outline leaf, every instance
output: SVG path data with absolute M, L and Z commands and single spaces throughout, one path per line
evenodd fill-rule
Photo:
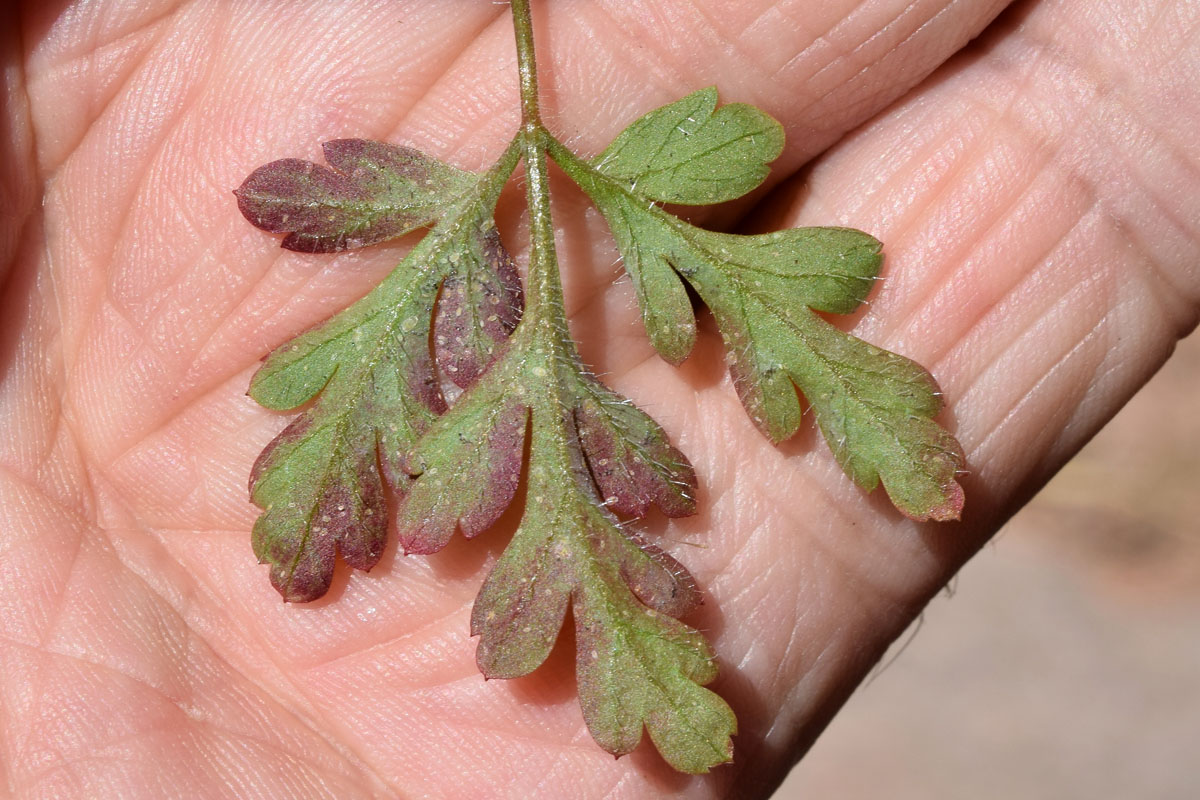
M 769 173 L 767 165 L 779 156 L 785 146 L 782 125 L 759 109 L 743 104 L 728 104 L 717 110 L 717 89 L 710 86 L 648 113 L 627 127 L 601 155 L 591 162 L 598 171 L 644 198 L 664 202 L 692 205 L 707 205 L 734 199 L 757 187 Z
M 515 162 L 515 151 L 471 191 L 443 205 L 441 222 L 376 289 L 345 311 L 273 352 L 251 380 L 250 395 L 264 407 L 285 411 L 315 400 L 260 456 L 251 474 L 251 499 L 264 510 L 253 528 L 254 549 L 260 560 L 272 563 L 271 581 L 287 601 L 307 601 L 322 596 L 330 585 L 337 551 L 353 567 L 369 570 L 379 559 L 385 542 L 387 515 L 383 485 L 402 495 L 411 481 L 405 457 L 419 436 L 446 408 L 430 347 L 431 336 L 447 336 L 452 342 L 438 352 L 437 366 L 447 369 L 473 360 L 479 371 L 498 354 L 498 346 L 520 312 L 520 291 L 466 292 L 449 332 L 433 326 L 434 305 L 440 285 L 450 279 L 466 285 L 504 286 L 513 265 L 500 244 L 490 217 L 503 179 Z M 480 312 L 479 304 L 503 321 L 498 324 Z
M 592 199 L 611 226 L 626 269 L 635 284 L 649 338 L 665 359 L 675 364 L 685 359 L 694 339 L 694 318 L 683 304 L 683 282 L 689 283 L 712 311 L 725 343 L 733 382 L 752 420 L 776 443 L 793 435 L 801 424 L 802 410 L 796 387 L 803 393 L 839 464 L 854 481 L 869 491 L 882 482 L 896 508 L 913 519 L 955 520 L 960 514 L 964 495 L 955 478 L 963 463 L 960 444 L 933 420 L 942 407 L 939 389 L 929 374 L 916 363 L 870 345 L 835 328 L 813 312 L 849 313 L 865 299 L 881 267 L 880 243 L 863 232 L 842 228 L 803 228 L 755 236 L 741 236 L 698 229 L 662 211 L 644 195 L 611 176 L 603 158 L 593 167 L 552 141 L 549 152 Z M 649 152 L 667 145 L 676 136 L 654 121 L 664 113 L 662 108 L 633 123 L 619 138 L 627 149 Z
M 723 273 L 714 270 L 697 276 L 697 288 L 715 315 L 731 357 L 730 368 L 737 390 L 755 422 L 777 442 L 795 432 L 801 418 L 793 381 L 811 404 L 816 421 L 839 463 L 854 481 L 869 491 L 881 482 L 900 512 L 916 520 L 958 518 L 964 498 L 955 478 L 963 463 L 960 448 L 952 436 L 932 420 L 941 409 L 940 393 L 931 376 L 915 362 L 873 346 L 835 328 L 806 308 L 793 306 L 747 284 L 737 272 Z
M 670 518 L 688 516 L 695 513 L 696 476 L 692 467 L 683 454 L 671 445 L 664 431 L 646 414 L 593 379 L 587 378 L 580 381 L 574 422 L 590 472 L 606 504 L 616 512 L 635 517 L 643 517 L 653 503 Z
M 485 531 L 500 517 L 515 495 L 521 473 L 528 408 L 501 385 L 508 376 L 493 376 L 455 403 L 454 412 L 439 419 L 415 445 L 405 461 L 405 470 L 414 478 L 397 510 L 397 528 L 405 553 L 432 553 L 444 548 L 458 527 L 468 539 Z
M 570 606 L 575 621 L 577 678 L 585 721 L 598 744 L 617 756 L 636 748 L 645 726 L 663 757 L 678 770 L 698 773 L 731 759 L 735 717 L 721 698 L 702 687 L 717 676 L 712 650 L 698 632 L 675 619 L 695 607 L 700 600 L 693 579 L 678 562 L 625 530 L 598 496 L 575 426 L 575 416 L 562 411 L 563 393 L 580 388 L 587 379 L 575 373 L 551 395 L 544 390 L 525 393 L 533 411 L 528 497 L 520 526 L 481 590 L 472 614 L 472 634 L 481 636 L 476 659 L 486 677 L 515 678 L 529 673 L 546 660 Z M 628 451 L 631 443 L 616 432 L 619 450 Z
M 280 159 L 256 169 L 235 192 L 241 212 L 253 225 L 272 233 L 288 233 L 282 243 L 283 248 L 305 252 L 326 253 L 361 247 L 395 238 L 435 221 L 450 197 L 464 193 L 476 184 L 476 177 L 438 161 L 412 148 L 359 139 L 343 139 L 326 142 L 322 150 L 332 169 L 298 159 Z
M 696 472 L 657 423 L 588 373 L 567 330 L 545 187 L 547 151 L 587 191 L 610 224 L 635 286 L 648 335 L 665 359 L 679 364 L 693 348 L 697 332 L 689 285 L 711 310 L 725 341 L 734 384 L 755 423 L 776 442 L 793 434 L 802 421 L 801 390 L 844 471 L 865 488 L 882 483 L 898 508 L 917 519 L 958 517 L 963 495 L 954 478 L 963 461 L 958 443 L 933 421 L 942 404 L 934 381 L 919 365 L 841 332 L 817 313 L 850 313 L 864 301 L 881 267 L 880 243 L 863 232 L 842 228 L 805 228 L 751 237 L 700 230 L 664 212 L 656 203 L 702 204 L 734 199 L 758 186 L 782 148 L 782 128 L 763 112 L 737 103 L 720 108 L 711 87 L 643 116 L 590 164 L 579 159 L 545 131 L 534 115 L 489 173 L 474 177 L 407 148 L 358 140 L 330 141 L 324 150 L 332 169 L 292 159 L 256 170 L 237 192 L 242 212 L 259 227 L 288 234 L 283 246 L 316 252 L 358 247 L 434 223 L 434 228 L 378 287 L 352 307 L 273 352 L 251 382 L 250 395 L 269 409 L 304 409 L 262 453 L 251 472 L 251 494 L 263 511 L 254 528 L 254 551 L 271 565 L 271 581 L 287 600 L 312 600 L 328 590 L 338 552 L 353 568 L 370 569 L 386 545 L 388 495 L 394 496 L 397 532 L 406 553 L 434 553 L 458 532 L 473 538 L 491 526 L 517 498 L 522 475 L 527 477 L 522 521 L 479 592 L 470 620 L 484 677 L 516 678 L 545 662 L 570 611 L 575 627 L 577 679 L 584 719 L 595 740 L 616 756 L 635 749 L 645 729 L 666 761 L 683 772 L 702 773 L 731 759 L 736 720 L 726 702 L 705 687 L 718 673 L 713 651 L 700 633 L 679 619 L 699 605 L 700 592 L 684 567 L 616 517 L 644 517 L 654 505 L 670 517 L 695 513 Z M 522 285 L 492 221 L 497 198 L 521 154 L 526 158 L 531 206 L 530 309 L 524 316 Z
M 572 348 L 543 338 L 546 328 L 523 328 L 507 343 L 502 356 L 416 441 L 405 467 L 414 478 L 396 513 L 399 536 L 408 552 L 431 553 L 447 545 L 456 527 L 471 538 L 492 523 L 512 501 L 525 458 L 525 436 L 530 436 L 527 497 L 521 523 L 479 594 L 472 615 L 472 633 L 481 637 L 476 658 L 485 677 L 514 678 L 527 674 L 544 662 L 558 637 L 568 608 L 574 608 L 580 697 L 588 727 L 601 745 L 618 756 L 635 748 L 645 726 L 665 758 L 679 769 L 699 773 L 730 758 L 735 720 L 722 699 L 701 687 L 717 675 L 713 653 L 701 635 L 676 619 L 700 603 L 695 583 L 681 564 L 621 526 L 612 509 L 643 515 L 653 503 L 674 515 L 694 511 L 695 472 L 655 422 L 584 372 Z

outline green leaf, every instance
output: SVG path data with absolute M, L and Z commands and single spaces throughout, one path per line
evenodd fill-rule
M 868 491 L 882 482 L 895 507 L 915 520 L 958 518 L 962 505 L 963 494 L 955 479 L 963 463 L 960 448 L 952 436 L 932 420 L 941 409 L 940 393 L 931 376 L 915 362 L 871 345 L 841 331 L 806 308 L 793 305 L 749 285 L 736 270 L 713 270 L 703 271 L 695 277 L 699 292 L 713 311 L 730 355 L 730 369 L 735 385 L 754 422 L 777 442 L 793 434 L 799 425 L 800 411 L 793 382 L 807 398 L 823 435 L 848 476 Z
M 679 364 L 693 349 L 697 331 L 689 286 L 711 310 L 725 341 L 734 385 L 755 423 L 776 442 L 793 434 L 802 422 L 801 391 L 842 468 L 866 489 L 882 483 L 898 509 L 917 519 L 956 519 L 964 501 L 955 477 L 963 462 L 959 443 L 933 421 L 942 406 L 935 382 L 920 366 L 840 331 L 817 313 L 849 313 L 865 300 L 881 268 L 880 243 L 863 232 L 842 228 L 805 228 L 749 237 L 701 230 L 665 213 L 656 203 L 708 204 L 737 198 L 760 184 L 784 144 L 779 123 L 749 105 L 718 106 L 711 87 L 643 116 L 590 164 L 570 153 L 532 116 L 497 164 L 483 177 L 464 173 L 408 148 L 353 139 L 326 143 L 330 168 L 290 159 L 257 169 L 237 192 L 240 209 L 256 226 L 287 234 L 285 248 L 327 252 L 384 240 L 433 223 L 435 227 L 379 286 L 352 307 L 273 352 L 251 382 L 250 395 L 267 408 L 303 410 L 261 454 L 251 474 L 251 498 L 264 510 L 254 527 L 254 549 L 286 600 L 312 600 L 328 589 L 338 553 L 353 567 L 367 570 L 379 560 L 388 534 L 387 495 L 396 499 L 395 522 L 405 552 L 431 553 L 445 547 L 457 530 L 469 538 L 483 533 L 515 501 L 523 474 L 527 493 L 519 527 L 482 587 L 471 616 L 479 666 L 486 677 L 516 678 L 535 670 L 550 654 L 570 609 L 575 628 L 577 678 L 584 719 L 597 742 L 616 756 L 632 751 L 646 729 L 665 760 L 681 772 L 702 773 L 731 758 L 736 721 L 726 702 L 704 687 L 716 677 L 715 655 L 701 634 L 680 620 L 700 602 L 699 590 L 685 568 L 616 517 L 643 517 L 654 506 L 670 517 L 695 513 L 696 472 L 656 422 L 590 375 L 567 332 L 546 193 L 547 151 L 588 192 L 609 222 L 635 286 L 649 338 L 665 359 Z M 530 308 L 524 317 L 522 284 L 491 220 L 499 193 L 522 153 L 526 160 L 531 211 Z M 527 29 L 517 47 L 531 70 Z
M 614 458 L 638 465 L 645 451 L 631 455 L 649 440 L 650 449 L 668 447 L 656 426 L 630 440 L 616 430 L 587 378 L 572 358 L 549 359 L 517 340 L 512 358 L 518 378 L 549 374 L 556 359 L 558 384 L 545 387 L 536 381 L 508 382 L 532 409 L 528 496 L 521 524 L 482 588 L 472 614 L 472 634 L 481 636 L 476 658 L 485 677 L 515 678 L 529 673 L 546 660 L 570 606 L 575 621 L 577 678 L 585 721 L 598 744 L 617 756 L 636 748 L 645 727 L 664 758 L 678 770 L 698 773 L 731 759 L 736 721 L 724 700 L 702 686 L 717 677 L 714 656 L 701 634 L 675 619 L 693 609 L 700 599 L 692 578 L 678 562 L 621 526 L 597 491 L 595 473 L 589 470 L 576 426 L 580 413 L 563 411 L 572 399 L 593 409 L 583 414 L 591 426 L 605 429 L 597 438 L 614 437 L 605 453 L 621 452 Z M 675 472 L 665 466 L 660 476 L 629 470 L 625 504 L 643 509 L 665 482 L 690 498 L 695 485 L 687 485 L 693 474 L 682 455 L 674 451 Z M 606 389 L 603 400 L 627 408 Z M 446 416 L 456 416 L 464 398 Z
M 646 199 L 688 205 L 707 205 L 737 198 L 757 187 L 769 173 L 767 165 L 781 154 L 785 142 L 782 125 L 759 109 L 743 104 L 728 104 L 717 110 L 717 90 L 710 86 L 648 113 L 627 127 L 603 153 L 591 162 L 598 171 Z
M 326 142 L 322 150 L 332 169 L 298 159 L 281 159 L 257 168 L 235 192 L 242 213 L 253 225 L 272 233 L 288 233 L 281 245 L 287 249 L 316 253 L 333 252 L 366 246 L 397 237 L 435 221 L 451 197 L 471 190 L 477 177 L 440 162 L 412 148 L 359 139 L 345 139 Z
M 251 380 L 250 395 L 263 406 L 284 411 L 316 400 L 263 451 L 251 474 L 251 499 L 264 510 L 253 528 L 254 550 L 260 560 L 271 563 L 271 581 L 287 600 L 304 601 L 320 597 L 330 586 L 337 551 L 355 568 L 370 569 L 382 554 L 388 520 L 383 485 L 402 495 L 410 481 L 406 456 L 420 434 L 446 409 L 438 375 L 472 363 L 478 373 L 494 358 L 520 312 L 519 287 L 510 287 L 512 262 L 499 243 L 491 217 L 497 193 L 515 162 L 515 151 L 473 189 L 443 206 L 441 222 L 376 289 L 345 311 L 273 352 Z M 458 293 L 457 310 L 449 323 L 434 325 L 434 307 L 440 285 L 452 280 L 466 286 L 490 286 L 495 291 L 466 291 Z M 430 356 L 430 336 L 447 340 L 434 359 Z
M 642 246 L 647 237 L 639 210 L 628 208 L 620 194 L 615 194 L 606 217 L 623 258 L 624 269 L 632 277 L 648 338 L 658 353 L 673 365 L 681 364 L 694 347 L 696 335 L 695 313 L 683 282 L 664 258 L 664 249 L 652 246 L 657 242 L 649 241 L 649 247 Z M 604 186 L 593 173 L 582 171 L 576 178 L 589 181 L 593 192 L 604 192 Z
M 897 509 L 916 520 L 958 518 L 964 498 L 955 478 L 964 461 L 957 441 L 933 420 L 942 407 L 940 393 L 930 374 L 914 362 L 867 344 L 833 327 L 813 311 L 847 313 L 857 308 L 869 292 L 882 262 L 879 242 L 863 232 L 842 228 L 802 228 L 751 237 L 702 230 L 680 220 L 553 142 L 550 153 L 592 199 L 609 223 L 637 292 L 649 338 L 665 359 L 676 364 L 686 356 L 693 335 L 678 297 L 686 280 L 712 311 L 725 342 L 732 380 L 752 420 L 774 442 L 795 434 L 803 416 L 797 386 L 808 401 L 818 425 L 841 466 L 854 481 L 869 491 L 882 482 Z M 659 128 L 638 122 L 621 137 L 659 135 Z M 647 138 L 640 146 L 651 149 L 657 140 Z
M 485 531 L 498 519 L 514 497 L 521 474 L 528 408 L 515 393 L 507 391 L 510 370 L 491 370 L 484 380 L 457 401 L 452 412 L 440 418 L 419 441 L 404 460 L 404 469 L 414 479 L 399 503 L 396 516 L 400 542 L 406 553 L 432 553 L 444 548 L 457 528 L 469 539 Z

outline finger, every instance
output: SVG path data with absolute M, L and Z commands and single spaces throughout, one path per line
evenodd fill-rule
M 911 2 L 860 2 L 849 0 L 819 3 L 770 0 L 730 3 L 719 0 L 649 0 L 596 2 L 577 0 L 564 3 L 539 3 L 534 9 L 545 117 L 556 134 L 588 153 L 598 152 L 634 117 L 706 85 L 718 85 L 727 99 L 755 104 L 774 115 L 790 132 L 787 150 L 776 166 L 785 174 L 904 93 L 977 34 L 1008 4 L 1003 0 Z M 507 19 L 497 21 L 460 59 L 412 115 L 412 134 L 431 141 L 451 136 L 460 141 L 479 141 L 481 129 L 497 141 L 507 140 L 517 123 L 515 86 L 503 76 L 497 88 L 501 107 L 491 106 L 491 93 L 480 97 L 480 75 L 511 76 L 516 64 Z M 486 102 L 484 114 L 463 116 L 463 108 L 479 107 Z
M 1200 10 L 1180 4 L 1126 3 L 1099 16 L 1083 0 L 1064 0 L 1015 8 L 981 45 L 954 61 L 911 97 L 830 153 L 783 203 L 788 224 L 846 222 L 872 230 L 887 243 L 884 281 L 856 332 L 930 365 L 949 402 L 948 420 L 968 451 L 967 504 L 963 526 L 930 528 L 897 523 L 867 537 L 817 529 L 792 545 L 819 552 L 844 575 L 837 583 L 824 582 L 816 611 L 811 590 L 796 591 L 797 615 L 839 620 L 835 631 L 813 624 L 781 658 L 784 716 L 764 739 L 806 745 L 880 653 L 975 549 L 1116 411 L 1166 358 L 1177 339 L 1195 327 L 1200 309 L 1200 150 L 1192 133 L 1200 121 L 1200 49 L 1195 36 Z M 850 490 L 832 471 L 831 495 Z M 727 652 L 752 646 L 721 641 Z

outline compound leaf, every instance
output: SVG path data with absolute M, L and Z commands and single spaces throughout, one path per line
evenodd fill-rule
M 616 756 L 632 751 L 646 728 L 664 758 L 678 770 L 699 773 L 731 758 L 736 721 L 724 701 L 702 686 L 716 677 L 716 664 L 709 645 L 699 633 L 676 619 L 698 605 L 699 594 L 691 577 L 678 562 L 623 528 L 597 493 L 593 474 L 586 465 L 573 414 L 563 413 L 563 402 L 586 379 L 580 371 L 562 379 L 552 394 L 540 389 L 528 394 L 532 415 L 528 496 L 521 524 L 482 588 L 472 614 L 472 634 L 481 636 L 476 658 L 485 677 L 515 678 L 529 673 L 546 660 L 570 607 L 575 621 L 577 678 L 584 718 L 595 740 Z
M 543 147 L 583 187 L 609 222 L 636 290 L 649 338 L 666 360 L 679 364 L 695 346 L 696 325 L 689 286 L 711 310 L 725 342 L 734 384 L 753 421 L 775 442 L 794 434 L 802 420 L 801 391 L 835 456 L 852 480 L 869 489 L 882 483 L 897 508 L 915 519 L 956 519 L 964 501 L 955 479 L 963 460 L 958 442 L 934 422 L 942 403 L 933 379 L 919 365 L 841 332 L 817 313 L 850 313 L 866 299 L 881 266 L 879 241 L 847 228 L 805 228 L 749 237 L 698 229 L 664 212 L 656 203 L 708 204 L 734 199 L 759 186 L 784 145 L 781 127 L 763 112 L 740 103 L 719 107 L 711 87 L 641 117 L 589 164 L 545 132 L 523 132 L 487 175 L 464 173 L 409 148 L 356 139 L 325 144 L 326 167 L 290 158 L 261 167 L 237 191 L 239 207 L 255 226 L 286 234 L 284 247 L 313 252 L 336 251 L 390 239 L 429 224 L 435 227 L 378 287 L 348 309 L 272 352 L 251 381 L 250 396 L 269 409 L 304 409 L 265 449 L 251 471 L 251 497 L 264 510 L 254 526 L 253 547 L 285 600 L 312 600 L 328 589 L 338 553 L 354 568 L 370 569 L 387 542 L 387 494 L 396 497 L 396 525 L 406 553 L 431 553 L 445 547 L 457 530 L 472 538 L 490 527 L 516 498 L 523 473 L 527 492 L 520 524 L 477 596 L 470 623 L 483 675 L 514 679 L 546 661 L 570 609 L 575 628 L 577 678 L 584 719 L 595 740 L 616 756 L 632 751 L 646 730 L 668 764 L 698 774 L 731 759 L 736 721 L 726 702 L 705 687 L 718 672 L 710 645 L 681 619 L 701 602 L 694 580 L 679 563 L 622 523 L 616 515 L 644 517 L 654 505 L 670 517 L 695 513 L 696 472 L 655 421 L 587 373 L 569 336 L 557 284 L 547 203 L 540 207 L 532 244 L 537 303 L 524 321 L 522 284 L 492 220 L 497 199 L 523 148 Z
M 915 519 L 956 519 L 961 512 L 963 493 L 955 478 L 963 463 L 960 445 L 933 420 L 943 405 L 933 378 L 915 362 L 865 343 L 835 328 L 814 312 L 848 313 L 858 307 L 870 290 L 882 262 L 879 242 L 863 232 L 842 228 L 801 228 L 751 237 L 719 233 L 696 228 L 661 210 L 641 188 L 611 174 L 604 158 L 590 165 L 552 141 L 550 154 L 590 196 L 609 223 L 639 297 L 644 323 L 652 343 L 673 364 L 685 358 L 694 338 L 694 320 L 681 299 L 683 281 L 690 284 L 713 313 L 725 343 L 733 382 L 752 420 L 774 442 L 794 435 L 803 418 L 798 386 L 839 463 L 854 481 L 869 491 L 882 482 L 897 509 Z M 669 106 L 647 115 L 622 132 L 623 151 L 647 152 L 669 146 L 675 135 L 660 122 Z
M 503 181 L 491 174 L 476 178 L 476 188 L 443 200 L 439 223 L 378 287 L 353 306 L 274 351 L 251 380 L 250 395 L 264 407 L 285 410 L 314 402 L 263 451 L 251 474 L 251 499 L 264 510 L 252 532 L 255 551 L 260 560 L 270 562 L 272 583 L 286 600 L 303 601 L 319 597 L 329 588 L 337 551 L 355 568 L 370 569 L 382 554 L 388 520 L 383 485 L 402 495 L 411 481 L 405 457 L 419 436 L 446 407 L 430 346 L 430 337 L 446 333 L 457 340 L 493 341 L 492 353 L 470 353 L 483 367 L 521 310 L 519 290 L 473 296 L 464 306 L 473 312 L 455 316 L 452 332 L 439 331 L 433 323 L 438 288 L 447 280 L 490 282 L 502 286 L 511 279 L 512 261 L 500 245 L 490 216 Z M 504 318 L 498 326 L 473 310 L 479 297 L 488 297 L 488 312 Z M 443 349 L 449 366 L 461 364 L 465 347 Z M 492 171 L 512 170 L 516 151 Z

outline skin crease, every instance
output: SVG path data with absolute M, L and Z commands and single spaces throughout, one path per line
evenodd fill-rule
M 766 797 L 886 648 L 973 552 L 1138 389 L 1196 323 L 1200 304 L 1200 6 L 1167 2 L 925 0 L 536 2 L 535 12 L 547 124 L 584 155 L 596 152 L 639 113 L 713 83 L 726 101 L 754 102 L 783 121 L 790 141 L 766 192 L 709 218 L 750 231 L 795 224 L 853 224 L 886 242 L 884 280 L 864 311 L 844 322 L 860 336 L 923 362 L 940 381 L 949 404 L 943 419 L 967 449 L 966 512 L 961 525 L 915 525 L 848 483 L 811 430 L 776 448 L 754 430 L 732 394 L 712 321 L 704 316 L 695 354 L 678 370 L 652 356 L 604 225 L 564 180 L 554 186 L 568 308 L 586 360 L 664 424 L 701 476 L 700 515 L 645 526 L 693 571 L 708 600 L 689 620 L 710 635 L 723 666 L 717 689 L 739 714 L 736 763 L 699 778 L 672 774 L 648 745 L 617 761 L 592 745 L 576 706 L 569 636 L 542 669 L 522 680 L 483 682 L 467 630 L 472 599 L 517 518 L 512 512 L 493 533 L 426 558 L 387 555 L 369 575 L 340 569 L 327 599 L 302 607 L 282 605 L 250 551 L 246 475 L 256 454 L 288 422 L 243 395 L 256 363 L 275 345 L 347 305 L 386 274 L 413 239 L 337 257 L 290 254 L 239 217 L 231 192 L 255 166 L 278 157 L 318 158 L 320 141 L 351 135 L 411 144 L 469 170 L 487 166 L 517 127 L 515 55 L 506 6 L 479 0 L 398 3 L 31 2 L 5 37 L 3 303 L 0 466 L 0 786 L 12 797 L 530 797 Z M 498 214 L 506 242 L 522 258 L 522 197 L 514 184 Z

